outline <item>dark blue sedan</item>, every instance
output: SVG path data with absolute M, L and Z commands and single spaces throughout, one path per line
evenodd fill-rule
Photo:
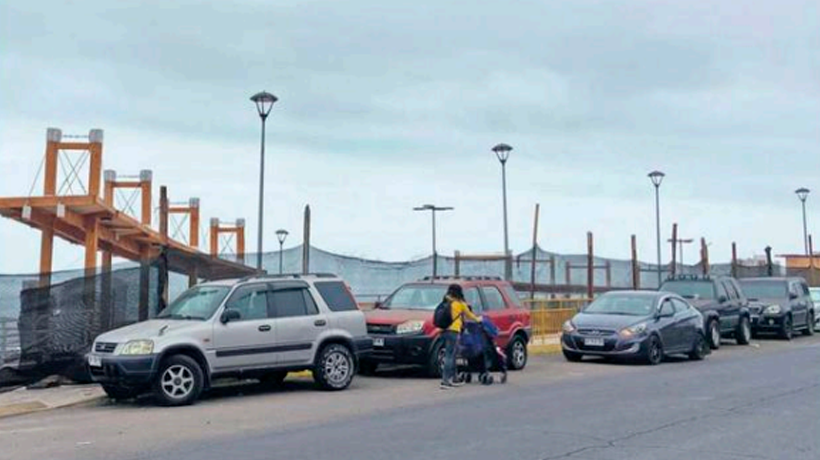
M 653 365 L 658 364 L 668 355 L 685 354 L 694 360 L 702 360 L 709 351 L 706 341 L 701 313 L 681 297 L 672 293 L 652 291 L 621 291 L 606 293 L 596 299 L 563 325 L 563 332 L 561 341 L 563 353 L 567 360 L 575 362 L 580 361 L 586 355 L 639 358 Z

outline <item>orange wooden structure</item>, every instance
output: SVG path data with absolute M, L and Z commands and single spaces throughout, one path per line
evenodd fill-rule
M 167 213 L 159 218 L 166 228 L 157 231 L 151 227 L 152 175 L 150 171 L 142 171 L 137 179 L 118 180 L 115 171 L 106 171 L 104 185 L 102 179 L 103 130 L 90 130 L 87 136 L 64 136 L 59 129 L 49 128 L 47 132 L 44 175 L 43 196 L 0 197 L 0 214 L 41 231 L 40 262 L 41 286 L 50 284 L 54 236 L 85 247 L 84 266 L 88 275 L 96 274 L 98 267 L 98 252 L 102 251 L 103 271 L 110 270 L 111 258 L 115 256 L 144 263 L 157 257 L 162 247 L 175 250 L 176 258 L 171 270 L 191 274 L 206 264 L 210 272 L 231 273 L 241 277 L 257 271 L 241 264 L 208 256 L 198 250 L 199 200 L 192 200 L 186 208 L 165 206 L 164 210 L 171 213 L 188 212 L 191 218 L 190 240 L 187 245 L 167 236 Z M 119 188 L 139 188 L 141 192 L 141 216 L 137 218 L 117 209 L 114 204 L 114 192 Z M 66 166 L 60 163 L 61 157 L 72 151 L 80 151 L 84 161 Z M 58 188 L 58 179 L 70 181 L 68 189 L 76 181 L 80 181 L 81 194 L 62 194 L 65 183 Z M 81 177 L 85 160 L 88 160 L 87 177 Z M 59 178 L 61 170 L 65 177 Z M 81 184 L 84 178 L 87 185 Z
M 227 235 L 235 237 L 235 247 L 234 252 L 239 262 L 244 264 L 245 246 L 245 239 L 244 237 L 245 219 L 238 219 L 233 223 L 225 223 L 216 218 L 212 218 L 210 222 L 210 233 L 209 237 L 210 243 L 210 255 L 213 257 L 219 257 L 223 252 L 220 247 L 220 235 Z

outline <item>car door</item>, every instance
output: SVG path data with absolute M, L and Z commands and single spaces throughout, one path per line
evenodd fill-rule
M 655 321 L 655 328 L 661 336 L 664 349 L 668 352 L 673 351 L 680 348 L 681 339 L 679 336 L 679 332 L 675 327 L 675 309 L 671 299 L 667 297 L 661 301 L 658 307 L 657 314 Z
M 499 335 L 497 339 L 500 346 L 505 347 L 509 341 L 513 322 L 511 312 L 508 308 L 501 292 L 496 286 L 483 286 L 480 288 L 483 299 L 484 311 L 483 315 L 489 317 L 499 330 Z
M 715 282 L 716 289 L 717 303 L 716 309 L 720 318 L 721 331 L 724 332 L 733 330 L 735 326 L 737 318 L 734 310 L 736 303 L 730 294 L 726 284 L 721 280 Z
M 675 309 L 675 327 L 681 349 L 681 351 L 689 351 L 694 344 L 699 325 L 702 326 L 702 321 L 700 317 L 696 315 L 693 308 L 682 299 L 672 297 L 671 300 Z
M 805 281 L 800 281 L 801 296 L 806 304 L 806 315 L 807 321 L 813 321 L 816 317 L 815 306 L 813 301 L 811 295 L 810 289 L 808 285 Z
M 218 321 L 214 323 L 213 338 L 213 345 L 215 350 L 214 365 L 214 371 L 227 371 L 239 369 L 258 368 L 273 365 L 276 361 L 276 354 L 273 348 L 276 332 L 273 327 L 268 308 L 269 284 L 261 283 L 238 287 L 231 295 L 227 301 L 223 310 L 233 310 L 239 313 L 239 318 L 225 323 Z
M 328 322 L 327 315 L 319 310 L 307 284 L 302 282 L 275 283 L 269 294 L 270 308 L 276 333 L 276 348 L 278 365 L 283 366 L 308 364 L 312 362 L 319 336 L 328 328 Z
M 471 287 L 464 290 L 465 296 L 465 300 L 472 309 L 473 313 L 477 315 L 482 315 L 484 312 L 484 307 L 482 298 L 477 287 Z
M 803 293 L 802 287 L 800 281 L 791 281 L 789 284 L 789 301 L 793 314 L 793 323 L 795 327 L 804 327 L 807 323 L 808 306 L 806 301 L 806 297 Z

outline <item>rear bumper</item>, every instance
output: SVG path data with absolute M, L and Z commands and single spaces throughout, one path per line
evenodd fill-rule
M 389 335 L 372 335 L 371 337 L 374 341 L 373 351 L 366 359 L 373 362 L 380 363 L 405 364 L 410 365 L 426 365 L 429 361 L 435 339 L 423 334 L 414 334 L 405 336 Z
M 86 356 L 86 365 L 90 374 L 92 381 L 103 384 L 132 387 L 141 386 L 148 384 L 152 381 L 156 373 L 159 362 L 159 355 L 137 356 L 110 356 L 95 354 L 101 357 L 101 366 L 99 367 L 88 365 L 88 359 Z

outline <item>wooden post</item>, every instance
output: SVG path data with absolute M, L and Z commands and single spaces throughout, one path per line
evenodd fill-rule
M 97 255 L 99 240 L 98 236 L 99 230 L 99 219 L 95 216 L 85 218 L 85 262 L 84 264 L 85 272 L 83 302 L 86 305 L 87 321 L 88 328 L 87 333 L 95 337 L 100 331 L 99 325 L 101 317 L 100 306 L 96 298 Z
M 456 250 L 454 254 L 454 276 L 459 278 L 460 274 L 460 251 Z
M 607 260 L 605 264 L 606 288 L 610 288 L 612 287 L 611 280 L 611 261 Z
M 632 277 L 632 287 L 636 290 L 640 288 L 640 268 L 638 262 L 637 256 L 637 252 L 636 235 L 632 234 L 631 237 L 631 255 Z
M 592 299 L 594 296 L 594 267 L 593 244 L 593 236 L 592 232 L 587 232 L 587 245 L 588 249 L 587 258 L 587 295 L 588 299 Z
M 168 227 L 169 205 L 166 186 L 160 186 L 160 211 L 159 220 L 160 218 L 159 227 L 160 233 L 162 237 L 163 242 L 167 244 L 168 238 Z
M 200 202 L 199 198 L 191 198 L 189 201 L 190 212 L 189 227 L 189 245 L 194 248 L 198 249 L 199 245 L 200 214 Z
M 772 248 L 768 245 L 765 249 L 766 258 L 767 264 L 767 276 L 772 278 L 773 274 L 773 266 L 771 252 Z
M 92 276 L 96 275 L 97 261 L 97 255 L 99 240 L 98 236 L 99 228 L 99 220 L 95 217 L 86 218 L 85 225 L 86 234 L 85 237 L 85 259 L 84 266 L 86 276 Z
M 677 247 L 678 243 L 677 232 L 677 223 L 673 223 L 671 243 L 671 253 L 672 257 L 671 272 L 671 276 L 674 277 L 676 273 L 677 255 Z
M 213 257 L 217 257 L 219 252 L 219 218 L 211 218 L 210 223 L 210 232 L 209 236 L 210 250 L 210 255 Z
M 535 209 L 533 235 L 532 262 L 531 260 L 531 289 L 530 298 L 534 300 L 535 294 L 536 268 L 537 250 L 537 237 L 539 217 L 540 204 L 536 204 Z
M 100 187 L 102 167 L 102 153 L 103 131 L 100 129 L 92 129 L 89 133 L 89 181 L 88 194 L 93 197 L 100 197 Z
M 571 262 L 567 261 L 565 265 L 565 270 L 566 272 L 565 277 L 566 281 L 566 285 L 569 286 L 571 285 L 571 277 L 572 269 Z
M 62 134 L 60 130 L 55 128 L 47 128 L 47 140 L 45 156 L 44 187 L 44 196 L 55 196 L 57 192 L 57 176 L 59 148 Z M 50 285 L 53 259 L 53 248 L 54 236 L 53 219 L 49 219 L 49 224 L 42 229 L 41 237 L 40 258 L 40 286 L 46 286 Z
M 732 277 L 737 278 L 738 274 L 738 270 L 737 251 L 736 242 L 732 242 L 732 252 L 731 273 Z
M 152 170 L 141 170 L 140 175 L 141 201 L 141 222 L 143 225 L 150 226 L 152 222 Z
M 103 200 L 106 205 L 110 207 L 114 207 L 115 182 L 116 182 L 117 175 L 116 171 L 112 170 L 104 170 L 104 189 Z
M 112 253 L 109 251 L 102 251 L 102 269 L 101 288 L 100 323 L 101 328 L 105 331 L 111 328 L 112 298 Z
M 303 265 L 302 270 L 303 274 L 308 274 L 310 269 L 309 259 L 310 253 L 310 243 L 311 221 L 311 214 L 309 205 L 306 205 L 304 212 L 303 244 Z
M 553 287 L 556 285 L 556 259 L 554 255 L 550 255 L 550 282 Z
M 709 262 L 708 249 L 705 238 L 701 237 L 701 248 L 703 268 L 703 274 L 708 275 L 710 271 L 710 266 Z
M 237 261 L 243 265 L 245 261 L 245 254 L 246 250 L 245 245 L 245 219 L 236 219 L 236 236 L 237 244 L 236 242 Z

